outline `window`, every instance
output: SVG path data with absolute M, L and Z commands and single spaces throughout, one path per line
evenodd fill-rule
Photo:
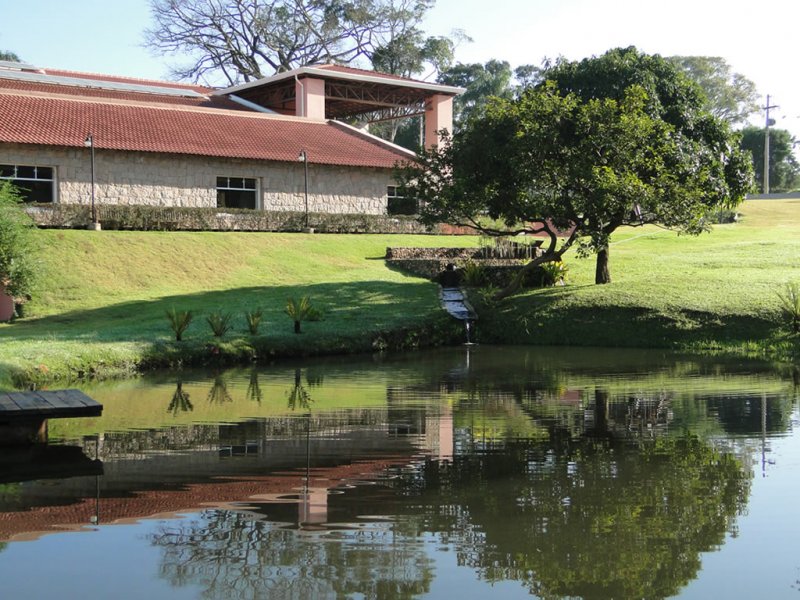
M 418 210 L 418 204 L 416 199 L 403 197 L 400 193 L 400 188 L 397 186 L 388 186 L 387 191 L 387 211 L 389 215 L 410 215 L 417 214 Z
M 49 203 L 54 201 L 55 195 L 54 167 L 12 165 L 0 164 L 0 180 L 9 181 L 15 186 L 25 202 L 38 203 Z
M 230 208 L 253 209 L 258 208 L 258 191 L 257 180 L 253 178 L 221 177 L 217 177 L 217 208 Z

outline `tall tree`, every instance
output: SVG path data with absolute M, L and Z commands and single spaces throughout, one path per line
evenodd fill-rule
M 459 63 L 442 72 L 439 77 L 439 82 L 448 85 L 462 87 L 466 89 L 464 93 L 454 99 L 454 121 L 458 124 L 465 122 L 470 116 L 481 112 L 491 97 L 509 98 L 514 94 L 511 85 L 513 74 L 509 62 L 492 59 L 484 64 L 477 63 L 465 64 Z
M 516 100 L 495 99 L 480 117 L 468 120 L 448 144 L 422 154 L 418 164 L 408 166 L 399 174 L 407 192 L 425 201 L 422 217 L 428 223 L 439 221 L 470 224 L 492 236 L 523 232 L 547 235 L 544 253 L 525 268 L 558 259 L 579 240 L 582 251 L 597 253 L 596 283 L 609 283 L 609 237 L 619 226 L 652 223 L 694 234 L 707 230 L 709 212 L 739 203 L 752 185 L 751 165 L 728 124 L 708 113 L 697 89 L 669 61 L 628 48 L 612 50 L 603 55 L 578 62 L 562 62 L 546 71 L 546 82 L 524 91 Z M 481 216 L 502 220 L 504 227 L 488 226 Z M 501 294 L 513 293 L 521 278 Z
M 740 124 L 746 122 L 749 116 L 759 109 L 758 101 L 759 97 L 755 83 L 740 73 L 732 72 L 731 67 L 723 57 L 696 56 L 673 56 L 668 59 L 675 64 L 703 89 L 708 99 L 710 111 L 716 116 L 724 119 L 733 124 Z
M 0 50 L 0 60 L 5 61 L 18 62 L 22 62 L 18 55 L 13 52 L 9 51 L 4 51 Z
M 800 185 L 800 165 L 794 155 L 793 148 L 795 141 L 790 132 L 786 130 L 769 128 L 769 176 L 770 190 L 776 192 L 784 192 L 796 190 Z M 763 189 L 764 175 L 764 161 L 765 129 L 751 126 L 743 129 L 742 134 L 741 147 L 752 154 L 755 177 L 759 185 L 759 189 Z
M 173 70 L 173 77 L 195 80 L 221 78 L 232 84 L 256 79 L 275 73 L 318 62 L 348 63 L 363 57 L 369 59 L 377 49 L 385 46 L 395 39 L 413 31 L 435 0 L 149 0 L 154 26 L 145 32 L 146 44 L 157 53 L 189 56 L 191 62 Z

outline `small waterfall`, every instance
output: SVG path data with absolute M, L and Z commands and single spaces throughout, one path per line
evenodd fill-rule
M 464 345 L 470 346 L 474 345 L 471 339 L 471 333 L 472 329 L 473 321 L 469 319 L 464 320 L 465 325 L 465 329 L 466 341 Z

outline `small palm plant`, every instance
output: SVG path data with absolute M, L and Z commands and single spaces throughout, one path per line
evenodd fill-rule
M 796 282 L 787 283 L 783 291 L 777 293 L 779 299 L 782 316 L 786 319 L 794 333 L 800 333 L 800 283 Z
M 263 311 L 259 308 L 245 313 L 245 317 L 247 324 L 250 335 L 256 335 L 258 331 L 263 315 Z
M 215 337 L 223 337 L 231 328 L 231 314 L 220 312 L 213 312 L 207 316 L 206 320 L 210 327 Z
M 183 334 L 189 326 L 193 318 L 193 315 L 191 311 L 177 311 L 174 307 L 165 312 L 171 327 L 175 335 L 176 341 L 181 342 Z
M 294 321 L 294 331 L 297 335 L 301 333 L 301 321 L 318 321 L 321 317 L 321 312 L 311 305 L 310 297 L 304 296 L 298 301 L 293 298 L 288 299 L 285 311 L 288 316 Z

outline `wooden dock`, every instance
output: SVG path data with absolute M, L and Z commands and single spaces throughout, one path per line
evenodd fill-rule
M 0 392 L 0 445 L 47 441 L 47 421 L 51 418 L 67 418 L 101 416 L 103 408 L 101 404 L 90 398 L 78 390 L 70 389 L 68 390 L 20 392 Z

